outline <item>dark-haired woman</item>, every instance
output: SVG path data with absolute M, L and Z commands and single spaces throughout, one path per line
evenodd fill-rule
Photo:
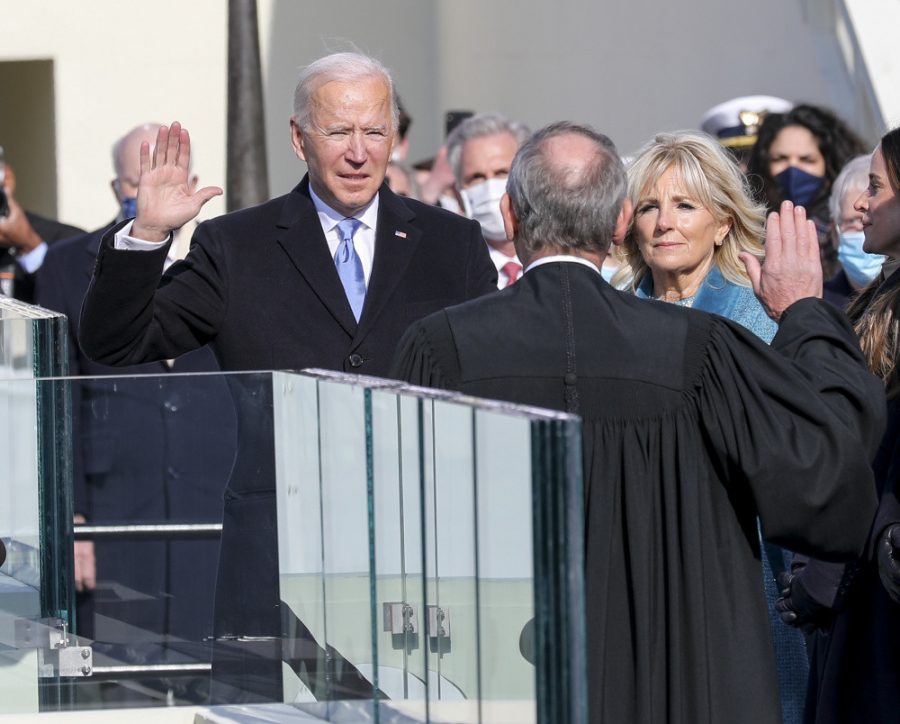
M 788 200 L 807 209 L 807 216 L 815 222 L 818 230 L 825 278 L 831 278 L 838 270 L 834 249 L 827 239 L 830 217 L 828 202 L 833 183 L 844 166 L 850 159 L 867 151 L 866 146 L 856 133 L 831 111 L 814 105 L 802 104 L 785 113 L 774 113 L 767 116 L 760 127 L 757 140 L 748 162 L 747 174 L 756 191 L 759 200 L 767 205 L 769 211 L 777 211 L 783 201 Z
M 900 127 L 885 135 L 872 156 L 868 186 L 854 206 L 861 213 L 865 234 L 864 251 L 888 256 L 881 274 L 861 292 L 848 311 L 872 371 L 884 380 L 888 407 L 888 426 L 873 464 L 881 505 L 872 530 L 871 558 L 859 562 L 856 570 L 845 570 L 832 592 L 838 600 L 843 599 L 843 609 L 815 640 L 806 720 L 818 724 L 866 722 L 900 722 L 900 602 L 900 504 L 898 500 L 900 469 Z M 810 577 L 805 569 L 798 576 L 802 583 L 801 599 L 811 592 L 814 598 L 826 591 L 824 575 Z

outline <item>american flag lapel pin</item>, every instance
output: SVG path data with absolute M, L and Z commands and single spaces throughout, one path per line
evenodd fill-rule
M 407 237 L 407 233 L 403 231 L 397 230 L 395 232 L 395 236 L 400 237 L 398 238 L 406 239 Z

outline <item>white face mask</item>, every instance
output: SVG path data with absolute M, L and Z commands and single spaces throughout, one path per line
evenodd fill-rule
M 839 232 L 838 258 L 848 278 L 858 286 L 864 286 L 874 279 L 880 272 L 886 257 L 880 255 L 867 253 L 862 249 L 865 238 L 863 231 L 849 232 Z
M 506 190 L 507 178 L 493 178 L 462 190 L 461 194 L 466 215 L 480 223 L 484 238 L 496 241 L 504 240 L 506 236 L 500 209 L 500 201 Z

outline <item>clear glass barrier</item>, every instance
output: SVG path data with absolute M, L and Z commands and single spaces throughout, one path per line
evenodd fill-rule
M 355 710 L 377 721 L 398 710 L 418 721 L 552 721 L 566 693 L 544 675 L 536 641 L 569 634 L 559 624 L 537 625 L 559 610 L 541 605 L 539 565 L 549 552 L 534 545 L 533 502 L 566 486 L 566 476 L 546 473 L 578 454 L 571 437 L 539 430 L 578 428 L 574 418 L 400 386 L 396 383 L 324 373 L 254 373 L 0 380 L 0 402 L 6 414 L 0 428 L 7 464 L 0 482 L 0 536 L 10 543 L 10 556 L 0 572 L 0 664 L 19 691 L 0 704 L 0 713 L 54 709 L 189 704 L 289 703 L 292 711 L 336 722 Z M 71 646 L 91 647 L 91 674 L 59 676 L 63 663 L 45 660 L 39 642 L 29 646 L 15 630 L 15 619 L 44 622 L 55 613 L 72 625 Z M 66 606 L 76 580 L 84 584 L 86 569 L 72 566 L 72 511 L 85 515 L 87 523 L 74 528 L 80 550 L 92 544 L 97 583 Z M 42 591 L 56 590 L 56 609 Z M 45 506 L 40 493 L 64 505 Z M 562 470 L 577 477 L 580 462 Z M 576 604 L 567 612 L 577 618 L 584 613 Z M 544 717 L 541 700 L 554 702 Z M 570 679 L 584 674 L 575 663 Z
M 0 698 L 6 711 L 20 713 L 38 711 L 48 690 L 38 688 L 38 673 L 45 664 L 37 649 L 20 646 L 31 636 L 39 635 L 39 623 L 55 616 L 68 625 L 72 601 L 65 574 L 72 539 L 54 535 L 57 521 L 67 515 L 65 492 L 56 487 L 40 488 L 40 469 L 68 465 L 64 447 L 58 450 L 54 439 L 39 436 L 39 422 L 65 416 L 67 401 L 56 388 L 40 388 L 32 381 L 34 377 L 64 374 L 66 317 L 4 297 L 0 297 L 0 452 L 4 484 L 0 485 L 0 560 L 0 619 Z M 48 675 L 45 680 L 59 682 Z

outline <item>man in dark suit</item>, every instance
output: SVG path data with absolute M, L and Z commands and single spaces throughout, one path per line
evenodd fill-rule
M 96 262 L 102 236 L 117 223 L 132 215 L 139 174 L 139 150 L 142 142 L 154 143 L 159 124 L 142 124 L 127 133 L 113 145 L 114 178 L 111 187 L 121 211 L 110 225 L 51 246 L 36 276 L 36 303 L 68 316 L 69 375 L 91 378 L 72 383 L 74 448 L 73 452 L 76 523 L 105 524 L 171 523 L 221 523 L 222 493 L 233 459 L 235 428 L 233 408 L 226 384 L 215 376 L 182 377 L 184 373 L 216 371 L 218 367 L 208 346 L 191 352 L 171 362 L 163 360 L 124 367 L 112 367 L 92 362 L 77 345 L 80 309 Z M 183 656 L 202 661 L 209 655 L 203 640 L 212 635 L 212 595 L 218 551 L 216 540 L 172 540 L 164 541 L 100 541 L 80 541 L 76 543 L 77 634 L 96 639 L 95 654 L 126 652 L 125 664 L 159 663 Z M 108 376 L 153 375 L 150 379 L 104 380 Z
M 386 375 L 399 337 L 409 324 L 430 312 L 495 290 L 496 276 L 476 222 L 394 195 L 383 182 L 396 133 L 397 111 L 393 82 L 381 63 L 361 55 L 346 53 L 324 57 L 303 70 L 296 90 L 290 137 L 297 157 L 307 162 L 309 173 L 289 195 L 206 222 L 197 227 L 189 257 L 160 278 L 170 228 L 178 228 L 221 188 L 192 189 L 188 184 L 189 136 L 177 123 L 160 129 L 152 160 L 147 143 L 141 149 L 141 174 L 136 219 L 104 237 L 82 313 L 80 339 L 84 351 L 99 363 L 121 365 L 172 357 L 208 343 L 224 370 L 327 368 L 376 375 Z M 246 647 L 280 634 L 274 502 L 274 453 L 271 430 L 271 394 L 235 377 L 232 382 L 241 428 L 238 457 L 227 488 L 216 606 L 216 635 Z M 214 662 L 215 680 L 255 691 L 255 699 L 280 698 L 280 664 L 273 653 L 269 665 L 243 664 L 239 652 L 228 675 Z
M 591 722 L 754 722 L 781 722 L 766 605 L 762 594 L 757 516 L 768 539 L 791 548 L 845 558 L 863 550 L 874 510 L 874 490 L 868 462 L 884 425 L 883 392 L 868 372 L 848 321 L 821 297 L 821 268 L 815 232 L 802 209 L 787 205 L 769 220 L 764 266 L 742 254 L 758 295 L 781 327 L 770 348 L 731 321 L 695 310 L 636 298 L 611 288 L 599 274 L 610 240 L 622 241 L 631 217 L 624 170 L 609 139 L 584 126 L 560 122 L 538 132 L 521 147 L 513 163 L 502 205 L 506 230 L 527 270 L 520 281 L 497 294 L 444 310 L 414 324 L 401 342 L 392 376 L 418 384 L 581 414 L 585 489 L 585 552 L 589 710 Z
M 24 210 L 15 198 L 15 174 L 13 168 L 0 160 L 0 182 L 5 200 L 4 209 L 0 213 L 0 292 L 25 302 L 34 303 L 35 274 L 42 264 L 49 246 L 60 240 L 84 233 L 82 229 L 52 220 Z

